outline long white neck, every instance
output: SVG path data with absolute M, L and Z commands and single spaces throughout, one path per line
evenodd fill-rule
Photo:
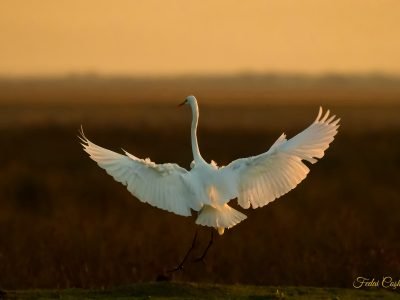
M 197 128 L 198 124 L 199 112 L 197 102 L 196 103 L 195 101 L 191 103 L 192 116 L 191 133 L 191 139 L 192 149 L 194 160 L 196 164 L 206 163 L 200 153 L 197 138 Z

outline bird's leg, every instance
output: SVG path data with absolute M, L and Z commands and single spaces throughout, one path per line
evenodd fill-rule
M 179 270 L 183 270 L 183 267 L 190 254 L 194 248 L 195 246 L 198 234 L 198 230 L 197 228 L 194 237 L 192 241 L 191 247 L 189 248 L 183 259 L 175 268 L 168 271 L 169 272 L 175 272 Z
M 209 242 L 202 255 L 195 259 L 194 262 L 198 262 L 200 261 L 204 262 L 204 259 L 206 256 L 213 243 L 214 239 L 214 228 L 211 228 L 211 233 Z

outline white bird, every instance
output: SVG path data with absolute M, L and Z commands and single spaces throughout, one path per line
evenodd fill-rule
M 237 198 L 239 205 L 245 209 L 262 207 L 290 191 L 294 188 L 307 176 L 309 169 L 303 161 L 314 163 L 324 156 L 324 152 L 329 146 L 337 132 L 340 120 L 333 116 L 329 117 L 329 109 L 324 115 L 321 107 L 315 121 L 307 128 L 287 141 L 285 133 L 280 136 L 268 151 L 256 156 L 238 159 L 226 166 L 218 167 L 215 162 L 207 163 L 200 154 L 196 133 L 198 124 L 199 112 L 196 97 L 188 96 L 182 104 L 188 104 L 192 111 L 191 136 L 192 151 L 194 160 L 189 171 L 176 164 L 156 164 L 148 158 L 143 160 L 125 151 L 125 155 L 117 153 L 101 147 L 89 141 L 81 131 L 81 138 L 84 149 L 94 161 L 117 181 L 127 186 L 128 191 L 141 201 L 176 214 L 184 216 L 190 216 L 192 210 L 198 212 L 196 224 L 216 228 L 221 236 L 226 229 L 234 226 L 245 219 L 247 216 L 227 205 L 231 200 Z

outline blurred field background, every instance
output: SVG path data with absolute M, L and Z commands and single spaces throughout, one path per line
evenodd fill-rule
M 149 157 L 156 162 L 176 162 L 187 169 L 192 159 L 190 144 L 190 110 L 176 107 L 188 94 L 197 95 L 200 107 L 199 144 L 204 157 L 224 165 L 237 158 L 258 154 L 267 150 L 283 131 L 292 136 L 306 127 L 315 119 L 320 105 L 342 118 L 339 133 L 323 159 L 312 167 L 308 178 L 293 191 L 264 208 L 245 211 L 249 218 L 217 239 L 204 264 L 188 264 L 184 272 L 175 274 L 174 279 L 186 281 L 275 285 L 300 285 L 350 287 L 357 276 L 373 277 L 390 276 L 396 277 L 400 268 L 400 243 L 398 236 L 400 225 L 399 177 L 400 157 L 400 88 L 399 79 L 375 75 L 354 77 L 334 75 L 321 77 L 262 75 L 245 74 L 241 76 L 157 78 L 104 77 L 95 75 L 52 78 L 1 79 L 0 84 L 0 134 L 1 138 L 0 179 L 0 286 L 9 289 L 19 288 L 106 287 L 153 280 L 180 260 L 190 244 L 195 229 L 194 218 L 179 217 L 139 202 L 94 163 L 82 150 L 77 138 L 78 129 L 83 125 L 87 136 L 95 143 L 119 152 L 121 147 L 141 158 Z M 208 231 L 202 228 L 196 253 L 200 254 L 208 240 Z

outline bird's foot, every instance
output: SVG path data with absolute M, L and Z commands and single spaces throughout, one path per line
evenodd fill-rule
M 190 254 L 194 248 L 196 244 L 198 233 L 197 228 L 193 239 L 192 242 L 191 246 L 188 250 L 183 259 L 178 266 L 173 269 L 172 269 L 167 272 L 171 273 L 179 271 L 183 271 L 184 269 L 183 267 L 188 258 Z
M 184 271 L 184 267 L 183 264 L 181 264 L 176 267 L 167 271 L 169 273 L 173 273 L 179 271 Z

